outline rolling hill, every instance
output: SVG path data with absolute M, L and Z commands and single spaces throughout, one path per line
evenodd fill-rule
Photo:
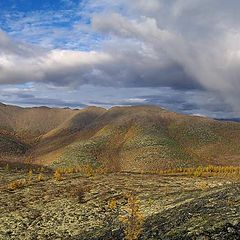
M 94 167 L 103 167 L 113 171 L 127 171 L 140 172 L 166 168 L 189 167 L 212 165 L 229 165 L 240 166 L 240 123 L 224 122 L 207 118 L 177 114 L 155 106 L 115 107 L 108 110 L 101 108 L 91 107 L 81 110 L 61 109 L 43 107 L 25 108 L 0 104 L 0 145 L 1 159 L 7 160 L 28 162 L 46 165 L 53 167 L 72 167 L 84 164 L 92 165 Z

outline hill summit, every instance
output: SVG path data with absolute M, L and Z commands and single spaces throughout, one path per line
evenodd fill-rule
M 103 166 L 112 171 L 150 171 L 158 169 L 189 167 L 212 165 L 240 165 L 240 123 L 224 122 L 206 118 L 179 114 L 154 106 L 114 107 L 108 110 L 96 107 L 89 107 L 85 109 L 77 110 L 44 107 L 24 108 L 0 104 L 0 160 L 28 162 L 58 167 L 65 167 L 86 164 L 96 167 Z

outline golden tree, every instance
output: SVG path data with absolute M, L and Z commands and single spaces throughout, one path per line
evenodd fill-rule
M 54 179 L 58 181 L 61 181 L 62 179 L 62 175 L 60 169 L 56 169 L 54 173 Z
M 125 239 L 128 240 L 137 240 L 142 230 L 142 226 L 144 221 L 143 215 L 142 217 L 139 207 L 139 204 L 140 202 L 134 194 L 129 194 L 128 197 L 128 204 L 125 210 L 126 210 L 127 214 L 123 216 L 120 216 L 120 221 L 124 224 L 125 228 L 124 227 Z
M 28 173 L 28 177 L 29 183 L 32 179 L 33 173 L 34 172 L 30 169 Z

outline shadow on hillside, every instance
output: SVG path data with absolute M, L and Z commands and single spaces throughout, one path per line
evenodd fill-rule
M 10 171 L 25 171 L 34 170 L 38 171 L 41 170 L 41 172 L 49 173 L 53 173 L 54 172 L 53 169 L 52 169 L 48 167 L 36 164 L 25 163 L 19 162 L 14 162 L 0 161 L 0 169 L 8 169 Z

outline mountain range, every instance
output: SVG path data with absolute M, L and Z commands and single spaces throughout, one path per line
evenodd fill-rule
M 159 169 L 180 168 L 214 165 L 227 165 L 240 166 L 240 124 L 236 122 L 220 121 L 211 118 L 178 114 L 156 106 L 146 106 L 114 107 L 108 110 L 97 107 L 89 107 L 79 110 L 42 107 L 22 108 L 22 107 L 0 104 L 0 160 L 5 161 L 38 164 L 54 167 L 72 167 L 85 164 L 95 167 L 103 167 L 113 171 L 129 171 L 133 172 L 150 171 Z

